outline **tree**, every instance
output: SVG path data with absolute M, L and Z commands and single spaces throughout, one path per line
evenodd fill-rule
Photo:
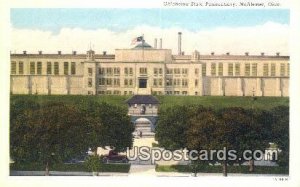
M 202 107 L 198 107 L 194 112 L 193 116 L 187 121 L 188 126 L 186 134 L 186 138 L 187 146 L 188 150 L 209 150 L 216 149 L 216 146 L 215 148 L 217 142 L 214 142 L 217 140 L 216 135 L 219 120 L 214 111 L 210 109 L 207 109 Z M 191 161 L 191 166 L 192 170 L 195 174 L 196 176 L 198 168 L 200 167 L 204 167 L 202 166 L 208 165 L 209 161 L 211 163 L 215 163 L 216 160 L 215 157 L 211 157 L 210 153 L 207 154 L 208 157 L 200 158 L 200 157 L 196 160 Z M 215 158 L 211 161 L 210 158 Z M 199 155 L 192 155 L 193 157 Z
M 280 106 L 273 108 L 271 111 L 274 117 L 274 121 L 271 132 L 272 132 L 270 140 L 271 142 L 275 143 L 282 152 L 278 155 L 278 163 L 279 165 L 288 167 L 289 165 L 289 107 L 281 106 Z
M 157 141 L 158 141 L 160 146 L 170 150 L 173 150 L 182 148 L 186 147 L 186 132 L 187 130 L 189 117 L 193 115 L 193 110 L 194 106 L 181 106 L 177 105 L 179 106 L 175 106 L 164 109 L 159 111 L 159 117 L 155 131 L 155 137 Z
M 25 109 L 22 113 L 15 115 L 15 119 L 11 118 L 10 139 L 10 145 L 11 155 L 16 162 L 39 162 L 45 164 L 46 175 L 49 175 L 49 169 L 50 165 L 57 162 L 61 162 L 83 153 L 87 150 L 86 133 L 84 123 L 81 116 L 81 112 L 74 106 L 70 105 L 65 105 L 61 103 L 50 103 L 41 107 Z
M 98 147 L 102 147 L 109 146 L 118 151 L 126 151 L 127 147 L 131 148 L 133 143 L 133 136 L 132 134 L 134 130 L 134 125 L 130 122 L 130 118 L 127 114 L 127 109 L 120 107 L 103 103 L 99 104 L 90 102 L 84 110 L 84 115 L 86 120 L 86 124 L 88 131 L 89 137 L 88 139 L 89 145 L 95 152 Z

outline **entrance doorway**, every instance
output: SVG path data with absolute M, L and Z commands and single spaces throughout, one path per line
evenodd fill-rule
M 139 79 L 139 88 L 147 88 L 147 79 Z

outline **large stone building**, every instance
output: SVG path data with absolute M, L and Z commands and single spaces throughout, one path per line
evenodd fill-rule
M 138 94 L 192 95 L 207 96 L 205 95 L 221 96 L 289 96 L 289 56 L 282 56 L 278 53 L 271 56 L 262 53 L 259 55 L 251 55 L 247 53 L 240 55 L 234 55 L 228 54 L 219 55 L 212 53 L 208 55 L 202 55 L 198 51 L 194 51 L 191 55 L 186 55 L 181 50 L 181 33 L 178 33 L 178 51 L 177 55 L 172 54 L 172 49 L 162 49 L 162 42 L 161 38 L 158 47 L 156 38 L 153 47 L 143 41 L 131 49 L 116 49 L 114 55 L 104 53 L 102 54 L 95 54 L 94 50 L 90 50 L 85 54 L 76 54 L 76 52 L 69 54 L 64 54 L 59 51 L 57 54 L 43 54 L 41 50 L 36 54 L 27 54 L 25 50 L 22 54 L 11 54 L 11 94 L 55 94 L 90 95 L 113 94 L 117 95 Z

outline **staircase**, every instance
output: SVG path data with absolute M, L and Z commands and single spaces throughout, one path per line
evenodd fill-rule
M 145 121 L 142 121 L 135 124 L 135 129 L 134 136 L 137 137 L 143 138 L 146 137 L 144 138 L 154 137 L 154 132 L 151 131 L 151 124 L 149 122 Z M 142 135 L 141 137 L 139 136 Z

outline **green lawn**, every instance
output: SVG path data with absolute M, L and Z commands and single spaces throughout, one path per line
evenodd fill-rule
M 247 166 L 228 166 L 228 173 L 238 173 L 251 174 L 249 173 L 258 174 L 289 174 L 289 172 L 288 167 L 283 167 L 279 166 L 275 167 L 265 166 L 255 166 L 255 168 L 254 172 L 249 172 L 249 167 Z M 189 165 L 170 165 L 172 166 L 166 165 L 156 165 L 155 171 L 160 172 L 184 172 L 192 173 L 191 169 Z M 222 167 L 221 165 L 219 166 L 206 166 L 202 167 L 197 171 L 200 173 L 222 173 Z
M 255 102 L 252 97 L 235 97 L 209 96 L 156 96 L 160 102 L 160 107 L 163 108 L 170 107 L 176 105 L 183 105 L 198 104 L 202 105 L 206 107 L 211 107 L 215 109 L 218 109 L 226 107 L 240 107 L 251 108 L 251 107 L 263 109 L 270 109 L 276 106 L 282 105 L 285 106 L 289 106 L 289 97 L 257 97 Z M 105 102 L 109 104 L 117 105 L 126 107 L 126 100 L 132 96 L 123 96 L 109 95 L 93 96 L 71 95 L 23 95 L 11 95 L 11 102 L 19 100 L 30 100 L 35 101 L 41 104 L 51 101 L 60 102 L 80 104 L 86 103 L 90 101 L 95 102 Z

